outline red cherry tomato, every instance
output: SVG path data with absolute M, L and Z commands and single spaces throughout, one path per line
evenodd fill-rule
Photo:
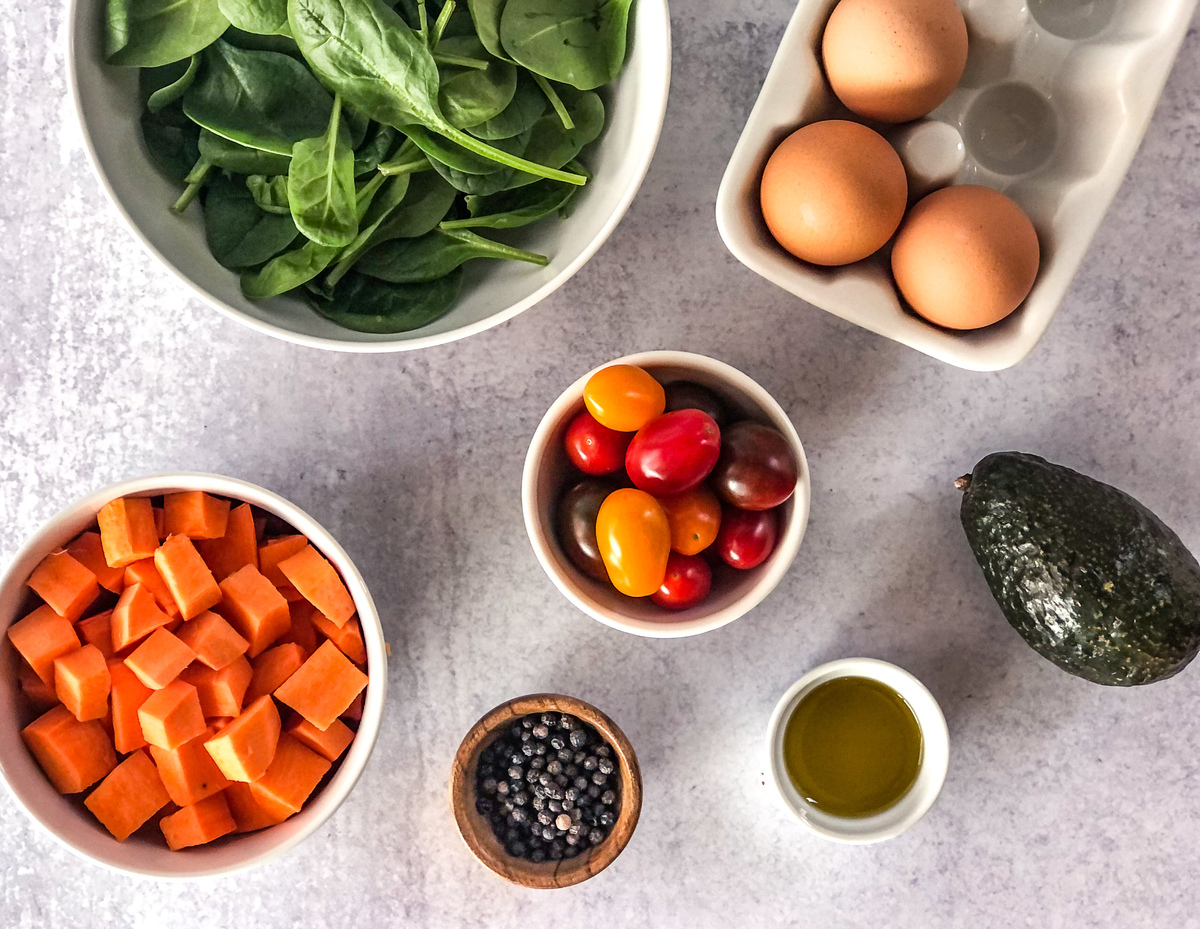
M 630 433 L 621 433 L 601 425 L 592 415 L 585 410 L 577 415 L 568 426 L 565 438 L 566 451 L 573 464 L 587 475 L 602 476 L 616 472 L 623 467 L 626 451 L 633 437 Z
M 748 511 L 727 506 L 723 508 L 721 523 L 715 544 L 715 549 L 723 560 L 732 567 L 740 569 L 750 569 L 763 563 L 774 549 L 777 540 L 778 520 L 775 510 Z
M 656 495 L 671 495 L 686 492 L 702 483 L 717 462 L 721 449 L 721 431 L 710 415 L 699 410 L 689 409 L 668 413 L 653 419 L 637 431 L 626 452 L 625 465 L 630 478 L 638 488 Z
M 665 575 L 659 590 L 650 597 L 658 605 L 671 610 L 683 610 L 699 604 L 707 597 L 711 587 L 711 569 L 703 557 L 683 555 L 673 551 L 668 560 Z
M 773 508 L 791 496 L 797 484 L 799 468 L 797 458 L 784 436 L 772 427 L 749 421 L 742 421 L 725 428 L 720 458 L 713 472 L 713 486 L 724 501 L 742 509 L 759 511 Z

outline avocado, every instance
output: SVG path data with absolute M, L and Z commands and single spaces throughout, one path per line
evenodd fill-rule
M 985 457 L 955 485 L 963 491 L 961 522 L 992 593 L 1010 623 L 1032 648 L 1067 672 L 1099 684 L 1121 686 L 1151 683 L 1177 674 L 1200 651 L 1200 565 L 1175 534 L 1147 508 L 1122 491 L 1039 457 L 1017 452 L 1000 452 Z

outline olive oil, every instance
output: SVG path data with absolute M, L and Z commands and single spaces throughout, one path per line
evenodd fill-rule
M 861 677 L 838 677 L 816 687 L 800 701 L 786 724 L 783 740 L 784 763 L 790 779 L 798 792 L 819 810 L 840 817 L 865 817 L 884 811 L 900 800 L 914 784 L 922 762 L 923 741 L 920 727 L 911 708 L 897 692 L 875 680 Z

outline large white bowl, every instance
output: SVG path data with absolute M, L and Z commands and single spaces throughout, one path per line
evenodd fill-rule
M 352 561 L 327 530 L 289 501 L 255 484 L 213 474 L 173 473 L 134 479 L 100 489 L 73 503 L 45 524 L 17 553 L 0 581 L 0 776 L 23 811 L 60 843 L 79 856 L 121 872 L 160 878 L 186 879 L 246 870 L 285 853 L 317 830 L 349 795 L 369 759 L 379 731 L 387 684 L 387 662 L 381 622 L 369 591 Z M 248 502 L 284 520 L 311 541 L 341 574 L 357 608 L 368 656 L 368 681 L 358 733 L 327 784 L 298 813 L 280 825 L 178 852 L 136 836 L 119 842 L 76 801 L 59 795 L 22 741 L 20 725 L 26 714 L 19 701 L 17 679 L 19 657 L 5 633 L 28 602 L 27 578 L 47 553 L 64 545 L 95 522 L 97 511 L 110 500 L 127 495 L 149 496 L 183 490 L 201 490 Z
M 603 244 L 629 207 L 651 162 L 664 118 L 670 79 L 671 43 L 667 0 L 635 0 L 626 65 L 618 79 L 604 91 L 607 116 L 605 133 L 583 156 L 594 177 L 574 199 L 568 220 L 550 220 L 505 236 L 506 240 L 549 256 L 550 263 L 541 268 L 518 262 L 476 262 L 468 271 L 461 298 L 449 313 L 424 328 L 405 333 L 381 335 L 353 332 L 324 319 L 299 298 L 285 296 L 258 303 L 242 296 L 237 275 L 219 265 L 206 247 L 200 206 L 192 205 L 182 217 L 169 209 L 181 191 L 154 169 L 141 139 L 136 69 L 111 67 L 104 63 L 102 20 L 105 0 L 71 0 L 69 19 L 69 84 L 90 160 L 106 193 L 139 241 L 199 297 L 224 314 L 259 331 L 295 343 L 326 349 L 360 352 L 392 352 L 442 344 L 477 333 L 515 317 L 562 286 Z
M 774 589 L 788 570 L 799 549 L 807 523 L 810 499 L 810 478 L 808 464 L 798 434 L 788 415 L 767 391 L 738 369 L 703 355 L 674 351 L 652 351 L 619 358 L 607 364 L 628 364 L 642 367 L 663 383 L 688 379 L 712 389 L 737 418 L 751 419 L 772 426 L 786 438 L 799 463 L 799 477 L 794 494 L 779 507 L 779 530 L 775 549 L 762 564 L 750 570 L 721 572 L 708 598 L 699 605 L 676 613 L 665 610 L 647 598 L 632 598 L 580 572 L 560 547 L 555 527 L 557 505 L 568 481 L 581 478 L 567 459 L 563 440 L 569 423 L 584 408 L 583 388 L 596 369 L 578 379 L 552 404 L 532 437 L 523 472 L 522 505 L 528 535 L 540 564 L 563 595 L 585 613 L 611 627 L 646 637 L 673 638 L 695 635 L 721 627 L 750 611 Z

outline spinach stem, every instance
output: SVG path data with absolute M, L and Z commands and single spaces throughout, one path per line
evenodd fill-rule
M 187 186 L 172 207 L 175 212 L 182 213 L 190 205 L 206 182 L 209 173 L 214 164 L 202 155 L 185 179 Z
M 393 176 L 405 174 L 418 173 L 433 168 L 425 155 L 421 155 L 405 160 L 397 159 L 380 165 L 377 170 L 381 176 Z
M 488 62 L 480 59 L 434 51 L 433 56 L 435 62 L 444 65 L 479 70 L 486 70 L 488 66 Z
M 530 72 L 538 85 L 548 99 L 566 130 L 573 130 L 575 126 L 573 120 L 559 96 L 549 81 L 544 77 L 536 73 Z
M 419 28 L 419 33 L 428 47 L 432 48 L 432 43 L 430 40 L 429 26 L 426 7 L 425 0 L 417 0 L 418 4 Z
M 440 224 L 439 228 L 447 236 L 463 243 L 486 250 L 488 257 L 513 260 L 523 261 L 545 267 L 550 261 L 546 256 L 512 247 L 461 229 L 447 229 L 445 224 Z
M 435 48 L 440 41 L 443 33 L 455 9 L 456 4 L 454 0 L 446 0 L 446 1 L 435 22 L 433 30 L 432 44 Z
M 577 186 L 583 186 L 588 182 L 586 177 L 535 163 L 492 147 L 465 132 L 457 129 L 447 123 L 427 127 L 473 153 L 505 166 L 536 176 L 571 184 Z

